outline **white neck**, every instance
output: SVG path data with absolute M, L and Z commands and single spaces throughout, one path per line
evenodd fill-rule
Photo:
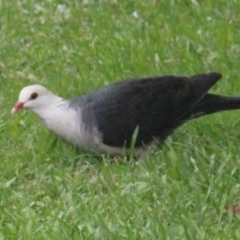
M 53 97 L 55 98 L 51 100 L 50 103 L 44 106 L 32 109 L 33 112 L 39 116 L 48 129 L 58 136 L 66 141 L 76 146 L 79 141 L 80 132 L 81 124 L 81 115 L 80 111 L 78 112 L 77 112 L 69 106 L 69 102 L 68 100 L 64 100 L 56 96 Z
M 61 98 L 57 96 L 53 95 L 50 100 L 50 102 L 48 98 L 45 104 L 38 106 L 34 106 L 34 108 L 30 108 L 33 112 L 39 116 L 43 121 L 47 121 L 52 116 L 54 116 L 62 107 L 63 106 L 67 105 L 68 101 Z

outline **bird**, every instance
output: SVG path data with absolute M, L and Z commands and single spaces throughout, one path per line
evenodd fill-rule
M 225 96 L 207 93 L 223 75 L 215 71 L 210 73 L 194 75 L 189 77 L 172 75 L 125 80 L 105 86 L 99 89 L 69 100 L 55 95 L 46 88 L 40 85 L 32 85 L 24 87 L 20 92 L 18 100 L 12 110 L 12 115 L 23 108 L 28 109 L 37 114 L 47 128 L 57 136 L 66 142 L 83 151 L 91 152 L 97 154 L 106 154 L 115 156 L 124 154 L 128 156 L 133 148 L 137 157 L 145 156 L 147 152 L 155 151 L 161 147 L 168 136 L 172 134 L 176 128 L 190 120 L 221 111 L 240 109 L 240 97 Z

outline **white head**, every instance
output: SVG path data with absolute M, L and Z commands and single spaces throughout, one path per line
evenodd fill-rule
M 11 112 L 14 113 L 23 108 L 28 108 L 32 110 L 39 108 L 48 106 L 50 104 L 51 100 L 54 100 L 54 98 L 59 98 L 51 93 L 51 92 L 44 87 L 40 85 L 29 85 L 31 86 L 24 87 L 21 91 L 19 95 L 19 98 L 17 102 Z

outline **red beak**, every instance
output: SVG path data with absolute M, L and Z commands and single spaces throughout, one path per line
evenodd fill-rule
M 11 111 L 12 114 L 16 113 L 18 111 L 22 108 L 23 108 L 24 104 L 25 103 L 19 102 L 17 102 L 14 107 Z

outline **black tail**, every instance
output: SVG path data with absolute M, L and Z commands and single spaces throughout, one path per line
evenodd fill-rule
M 214 113 L 221 111 L 232 110 L 240 109 L 240 97 L 234 97 L 222 96 L 211 94 L 206 94 L 191 110 L 188 115 L 189 116 L 184 116 L 184 119 L 192 119 L 200 117 L 206 115 Z
M 200 96 L 204 96 L 212 86 L 216 84 L 217 81 L 221 79 L 222 75 L 221 74 L 216 72 L 213 72 L 208 74 L 204 74 L 196 75 L 191 77 L 192 90 L 194 94 L 194 96 L 198 98 L 198 100 Z

